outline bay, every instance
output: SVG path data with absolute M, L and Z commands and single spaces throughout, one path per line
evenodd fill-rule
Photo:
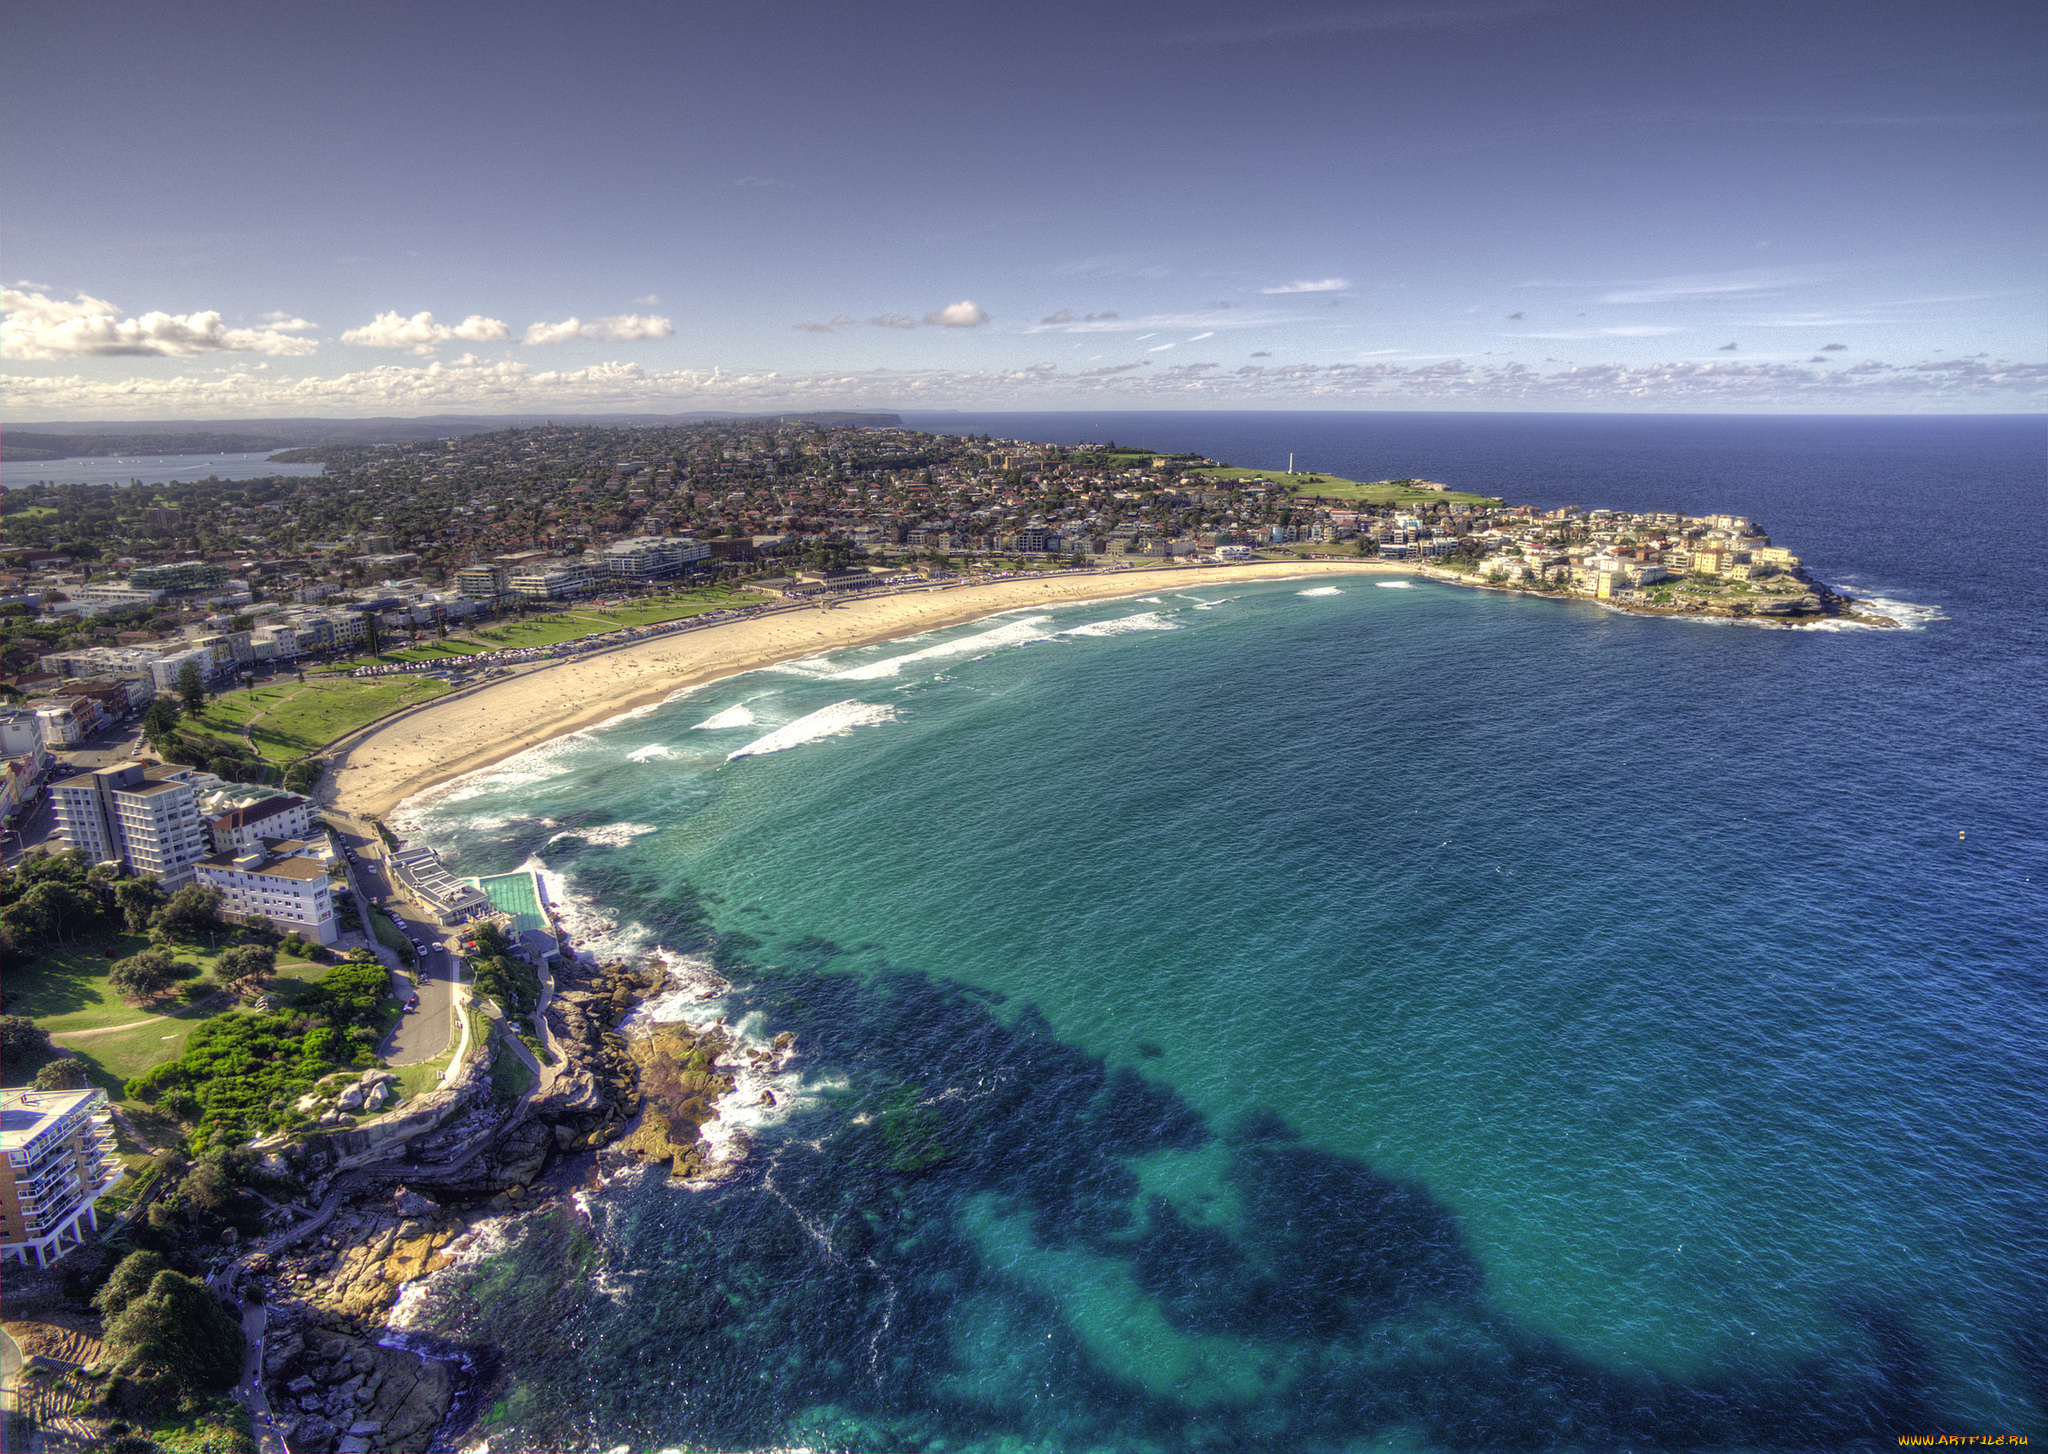
M 1026 613 L 742 676 L 518 758 L 408 807 L 400 824 L 477 872 L 542 867 L 601 953 L 661 952 L 713 995 L 677 1011 L 797 1042 L 774 1104 L 731 1112 L 753 1143 L 730 1181 L 700 1191 L 629 1173 L 586 1193 L 587 1211 L 508 1219 L 413 1304 L 418 1332 L 491 1350 L 504 1379 L 480 1424 L 510 1447 L 1176 1448 L 1841 1447 L 1938 1429 L 2026 1430 L 2043 1414 L 2043 977 L 2048 609 L 2026 566 L 2041 547 L 2039 420 L 1702 420 L 1324 416 L 1316 467 L 1360 478 L 1415 474 L 1541 503 L 1736 510 L 1904 623 L 1902 630 L 1776 630 L 1628 617 L 1594 607 L 1379 579 L 1257 584 Z M 1300 443 L 1305 421 L 1265 416 L 1077 420 L 1085 435 L 1262 464 Z M 971 432 L 1061 438 L 1045 420 Z

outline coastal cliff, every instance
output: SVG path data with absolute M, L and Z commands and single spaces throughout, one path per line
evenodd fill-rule
M 562 1060 L 542 1086 L 508 1104 L 492 1093 L 491 1057 L 504 1051 L 495 1029 L 449 1088 L 416 1098 L 387 1121 L 413 1120 L 409 1135 L 395 1136 L 377 1121 L 270 1148 L 271 1165 L 321 1199 L 320 1213 L 241 1260 L 237 1276 L 267 1309 L 261 1377 L 277 1427 L 295 1448 L 383 1451 L 424 1450 L 440 1435 L 450 1438 L 493 1373 L 488 1349 L 432 1347 L 404 1335 L 394 1318 L 408 1290 L 453 1263 L 462 1242 L 489 1219 L 553 1205 L 601 1165 L 643 1160 L 668 1161 L 673 1176 L 699 1175 L 710 1151 L 697 1130 L 716 1116 L 716 1099 L 733 1085 L 713 1068 L 729 1044 L 722 1035 L 669 1026 L 631 1042 L 619 1030 L 632 1009 L 661 979 L 661 971 L 573 963 L 558 972 L 548 1025 Z

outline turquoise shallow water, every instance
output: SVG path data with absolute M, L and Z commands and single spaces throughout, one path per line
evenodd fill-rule
M 662 944 L 687 982 L 715 964 L 731 986 L 688 1010 L 798 1040 L 776 1107 L 737 1112 L 754 1142 L 734 1179 L 703 1192 L 627 1175 L 588 1195 L 589 1212 L 510 1220 L 415 1306 L 420 1330 L 492 1350 L 503 1383 L 483 1424 L 517 1447 L 1175 1448 L 1843 1448 L 1933 1429 L 2040 1433 L 2048 1386 L 2043 1223 L 2044 749 L 2040 605 L 1995 578 L 2033 467 L 1993 439 L 1968 460 L 1977 498 L 1925 500 L 1925 469 L 1893 477 L 1885 520 L 1939 514 L 1972 574 L 1875 543 L 1861 514 L 1818 545 L 1853 557 L 1911 630 L 1790 632 L 1633 619 L 1593 608 L 1369 579 L 1252 585 L 1021 614 L 741 677 L 505 764 L 411 810 L 407 828 L 456 853 L 464 873 L 544 865 L 604 951 Z

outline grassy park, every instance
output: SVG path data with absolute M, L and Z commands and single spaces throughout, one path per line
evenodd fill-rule
M 394 711 L 431 700 L 452 690 L 448 683 L 408 676 L 375 679 L 311 678 L 305 683 L 281 682 L 213 698 L 199 717 L 183 719 L 181 729 L 240 744 L 244 727 L 260 756 L 279 766 L 316 752 L 334 739 Z
M 1221 467 L 1204 468 L 1195 472 L 1224 486 L 1240 480 L 1260 480 L 1286 486 L 1299 495 L 1371 505 L 1418 503 L 1498 503 L 1489 497 L 1457 491 L 1418 488 L 1415 482 L 1404 480 L 1361 482 L 1327 474 Z

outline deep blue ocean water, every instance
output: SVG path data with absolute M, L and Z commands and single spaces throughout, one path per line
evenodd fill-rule
M 743 1081 L 745 1158 L 711 1190 L 628 1173 L 585 1193 L 586 1208 L 501 1220 L 408 1308 L 419 1331 L 490 1352 L 493 1447 L 1002 1450 L 1891 1448 L 1902 1432 L 2048 1433 L 2048 827 L 2048 495 L 2040 419 L 1656 419 L 1535 416 L 1150 415 L 914 420 L 1010 437 L 1104 439 L 1361 476 L 1420 475 L 1522 501 L 1751 513 L 1825 579 L 1863 591 L 1904 630 L 1780 630 L 1629 617 L 1595 607 L 1369 577 L 1236 586 L 1008 616 L 735 678 L 472 776 L 400 817 L 472 873 L 540 865 L 600 952 L 661 947 L 682 990 L 656 1012 L 797 1038 L 787 1066 Z

